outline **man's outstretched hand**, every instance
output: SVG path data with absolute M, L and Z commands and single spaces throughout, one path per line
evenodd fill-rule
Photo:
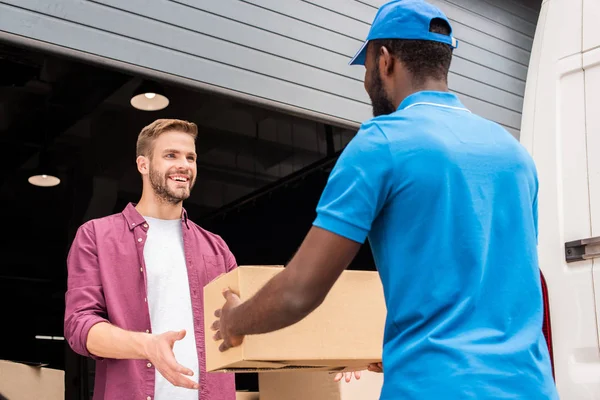
M 217 309 L 214 313 L 215 317 L 220 318 L 213 322 L 211 329 L 216 332 L 213 337 L 214 341 L 223 340 L 218 349 L 222 352 L 230 348 L 238 346 L 242 344 L 244 336 L 236 335 L 231 332 L 231 311 L 242 303 L 240 298 L 229 289 L 223 290 L 223 295 L 226 300 L 226 302 L 221 309 Z
M 337 382 L 341 381 L 343 378 L 347 382 L 351 381 L 353 374 L 356 380 L 361 379 L 361 371 L 357 371 L 353 372 L 343 372 L 339 373 L 334 377 L 334 381 Z M 383 367 L 382 363 L 375 363 L 368 366 L 368 371 L 380 373 L 384 372 L 383 371 Z
M 170 331 L 157 335 L 151 335 L 148 340 L 144 342 L 144 350 L 146 357 L 162 375 L 166 379 L 173 385 L 193 389 L 199 389 L 198 383 L 193 381 L 185 376 L 193 376 L 192 370 L 181 365 L 176 360 L 173 351 L 175 342 L 184 338 L 187 332 L 184 329 L 179 331 Z

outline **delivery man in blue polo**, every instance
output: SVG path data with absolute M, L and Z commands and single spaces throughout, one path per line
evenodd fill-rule
M 537 205 L 538 183 L 535 165 L 527 151 L 502 126 L 471 113 L 447 87 L 447 77 L 453 50 L 457 45 L 448 20 L 440 10 L 421 0 L 396 0 L 380 7 L 365 43 L 350 64 L 366 66 L 365 87 L 372 101 L 374 117 L 364 123 L 336 162 L 318 205 L 316 220 L 288 266 L 243 304 L 233 292 L 225 290 L 226 305 L 216 313 L 214 340 L 222 340 L 221 351 L 241 344 L 244 335 L 267 333 L 294 324 L 319 306 L 343 270 L 347 267 L 368 237 L 383 285 L 388 314 L 384 334 L 382 369 L 385 375 L 381 399 L 457 400 L 472 399 L 557 399 L 547 346 L 542 331 L 543 306 L 537 254 Z

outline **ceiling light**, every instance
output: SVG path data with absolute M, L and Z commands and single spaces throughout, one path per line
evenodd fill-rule
M 64 337 L 60 336 L 51 336 L 41 335 L 37 335 L 36 334 L 35 339 L 42 340 L 51 340 L 60 341 L 64 341 Z
M 134 108 L 145 111 L 155 111 L 165 109 L 169 104 L 169 100 L 166 96 L 163 87 L 157 83 L 150 81 L 143 81 L 133 93 L 130 103 Z
M 52 175 L 40 174 L 42 175 L 35 175 L 28 178 L 29 183 L 36 186 L 45 187 L 51 187 L 56 186 L 60 184 L 60 179 Z

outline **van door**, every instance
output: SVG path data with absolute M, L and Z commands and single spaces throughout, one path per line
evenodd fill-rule
M 594 240 L 587 247 L 588 257 L 593 257 L 593 275 L 596 309 L 596 321 L 598 328 L 600 346 L 600 257 L 600 219 L 600 94 L 600 39 L 597 28 L 597 22 L 600 15 L 600 5 L 598 1 L 583 1 L 583 36 L 582 40 L 583 50 L 583 67 L 585 75 L 585 84 L 587 155 L 590 204 L 591 229 Z

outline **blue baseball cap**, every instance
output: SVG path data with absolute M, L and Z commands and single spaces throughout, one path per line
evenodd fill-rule
M 454 38 L 449 20 L 441 10 L 423 0 L 393 0 L 380 7 L 374 19 L 366 40 L 357 53 L 348 64 L 353 65 L 364 65 L 366 56 L 367 46 L 370 40 L 381 39 L 429 40 L 445 43 L 456 49 L 458 45 L 458 41 Z M 430 24 L 433 19 L 441 19 L 448 23 L 450 27 L 450 35 L 446 35 L 432 32 L 430 32 Z

